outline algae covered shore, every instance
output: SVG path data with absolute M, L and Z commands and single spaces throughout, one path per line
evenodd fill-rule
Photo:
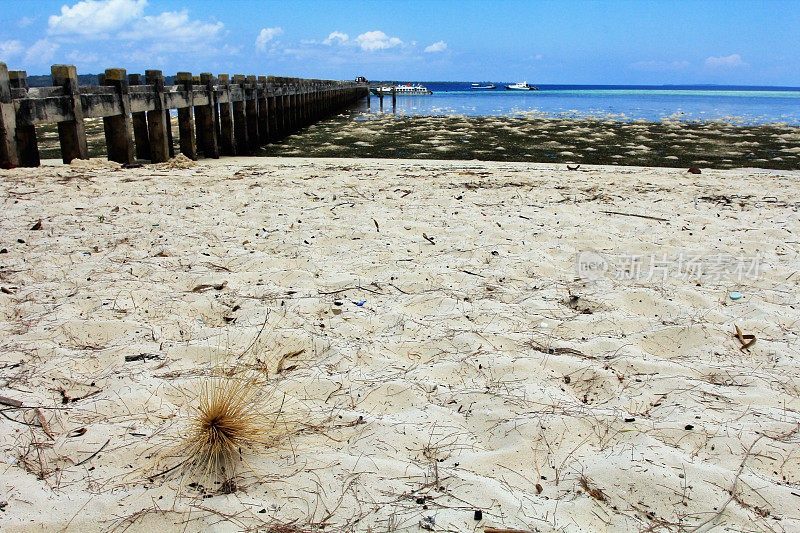
M 589 116 L 557 116 L 529 113 L 510 116 L 428 116 L 383 114 L 361 115 L 364 120 L 354 120 L 347 115 L 313 125 L 301 134 L 285 139 L 282 143 L 268 146 L 260 154 L 268 156 L 357 157 L 440 159 L 678 167 L 800 169 L 800 126 L 785 124 L 741 124 L 718 121 L 627 121 Z
M 521 162 L 652 166 L 656 167 L 753 168 L 788 170 L 800 168 L 800 127 L 789 124 L 740 124 L 735 121 L 628 121 L 590 116 L 555 116 L 532 113 L 509 116 L 495 116 L 356 114 L 352 111 L 315 124 L 258 151 L 259 156 L 384 158 L 393 159 L 469 160 Z M 90 153 L 94 158 L 105 155 L 102 120 L 88 120 L 86 125 Z M 54 125 L 38 128 L 42 158 L 59 158 L 58 138 Z M 176 154 L 179 149 L 177 120 L 172 119 Z

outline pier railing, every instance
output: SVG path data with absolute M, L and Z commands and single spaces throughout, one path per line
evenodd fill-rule
M 40 159 L 35 125 L 56 123 L 63 162 L 89 158 L 84 120 L 102 117 L 108 159 L 125 164 L 133 164 L 137 159 L 164 162 L 174 155 L 170 110 L 177 109 L 180 152 L 192 159 L 200 157 L 217 158 L 221 155 L 252 155 L 259 146 L 276 141 L 369 95 L 367 83 L 268 76 L 219 75 L 178 72 L 174 85 L 167 86 L 161 70 L 147 70 L 143 80 L 140 74 L 127 74 L 125 69 L 107 69 L 99 78 L 100 86 L 79 86 L 76 68 L 71 65 L 54 65 L 51 69 L 53 87 L 29 88 L 25 71 L 9 71 L 5 63 L 0 63 L 0 164 L 7 166 L 39 166 Z

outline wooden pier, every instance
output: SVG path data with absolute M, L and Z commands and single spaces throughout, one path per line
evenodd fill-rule
M 89 158 L 84 121 L 90 118 L 103 118 L 103 122 L 108 160 L 130 165 L 139 160 L 164 162 L 174 155 L 170 110 L 177 109 L 180 152 L 192 159 L 200 157 L 217 158 L 223 155 L 252 155 L 258 147 L 275 142 L 368 96 L 369 88 L 367 83 L 266 76 L 252 76 L 202 73 L 199 77 L 187 72 L 178 73 L 173 86 L 167 86 L 160 70 L 147 70 L 143 79 L 140 74 L 127 74 L 125 69 L 107 69 L 99 78 L 100 86 L 79 86 L 76 68 L 71 65 L 54 65 L 51 69 L 53 87 L 29 88 L 25 71 L 9 71 L 5 63 L 0 63 L 0 165 L 34 167 L 40 164 L 35 125 L 56 123 L 63 162 Z

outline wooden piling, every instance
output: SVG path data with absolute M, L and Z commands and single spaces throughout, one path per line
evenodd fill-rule
M 217 125 L 219 121 L 218 117 L 216 96 L 214 92 L 215 80 L 211 73 L 201 73 L 199 80 L 200 84 L 205 90 L 207 94 L 208 100 L 207 104 L 194 107 L 196 130 L 196 135 L 198 146 L 205 157 L 218 159 L 220 155 L 218 141 Z
M 249 155 L 248 129 L 246 107 L 246 79 L 244 75 L 234 75 L 233 80 L 233 84 L 238 86 L 238 90 L 241 99 L 233 102 L 233 114 L 236 151 L 237 155 Z
M 291 135 L 294 131 L 293 108 L 293 102 L 292 87 L 287 84 L 284 87 L 284 94 L 283 98 L 284 106 L 284 119 L 285 135 Z
M 132 114 L 132 123 L 136 154 L 136 159 L 150 159 L 151 153 L 147 123 L 146 112 L 137 112 Z M 128 74 L 128 82 L 130 86 L 137 86 L 142 85 L 142 76 L 139 74 Z
M 266 92 L 266 84 L 267 80 L 266 76 L 258 76 L 257 83 L 257 96 L 258 118 L 258 141 L 261 146 L 266 145 L 269 141 L 269 113 Z
M 269 87 L 269 96 L 267 97 L 268 107 L 269 135 L 269 142 L 272 143 L 279 139 L 278 132 L 278 126 L 276 104 L 277 99 L 275 95 L 275 88 L 270 84 Z
M 132 125 L 130 115 L 129 85 L 125 69 L 112 68 L 105 71 L 104 84 L 115 88 L 117 97 L 120 104 L 121 114 L 104 117 L 103 120 L 108 160 L 124 164 L 132 164 L 135 160 Z
M 172 155 L 171 125 L 168 111 L 165 107 L 164 95 L 165 80 L 161 70 L 146 70 L 145 75 L 146 84 L 154 86 L 154 109 L 146 112 L 150 151 L 149 158 L 152 163 L 167 162 Z
M 40 155 L 37 141 L 35 125 L 29 124 L 18 124 L 16 127 L 15 136 L 19 160 L 18 165 L 24 167 L 38 167 L 40 164 Z M 27 76 L 25 71 L 9 71 L 10 85 L 12 89 L 14 88 L 28 90 Z
M 193 160 L 197 160 L 197 144 L 196 140 L 193 116 L 193 78 L 190 72 L 178 72 L 176 76 L 176 84 L 181 87 L 188 106 L 178 108 L 179 137 L 180 147 L 180 151 L 187 157 Z
M 236 154 L 234 135 L 234 126 L 232 110 L 232 105 L 230 102 L 231 97 L 230 78 L 228 74 L 219 74 L 219 83 L 221 90 L 220 99 L 228 101 L 219 103 L 219 111 L 220 133 L 219 141 L 220 151 L 221 155 L 231 156 Z
M 279 93 L 277 97 L 278 109 L 279 133 L 279 137 L 283 138 L 287 136 L 289 131 L 288 124 L 288 98 L 286 94 L 287 89 L 283 84 L 279 88 Z
M 54 65 L 50 68 L 53 86 L 61 87 L 68 98 L 67 107 L 64 111 L 73 117 L 71 120 L 59 121 L 57 125 L 62 158 L 63 162 L 67 164 L 74 159 L 89 159 L 81 100 L 79 90 L 76 67 L 72 65 Z
M 300 99 L 300 126 L 304 128 L 309 124 L 308 102 L 308 98 L 309 84 L 301 80 L 301 92 L 299 97 Z
M 0 164 L 9 167 L 18 166 L 20 162 L 16 137 L 16 115 L 11 93 L 11 86 L 9 72 L 5 63 L 0 63 Z
M 245 77 L 245 94 L 246 92 L 245 110 L 247 119 L 248 141 L 248 145 L 249 153 L 254 153 L 257 149 L 259 145 L 259 120 L 258 111 L 257 88 L 257 78 L 254 74 Z
M 293 79 L 292 94 L 292 121 L 293 125 L 292 132 L 296 132 L 300 130 L 302 126 L 301 117 L 301 95 L 302 87 L 298 79 Z

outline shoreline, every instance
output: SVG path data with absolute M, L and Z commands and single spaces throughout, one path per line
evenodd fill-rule
M 421 522 L 460 532 L 485 527 L 554 531 L 696 527 L 709 519 L 714 526 L 800 529 L 795 493 L 800 491 L 800 462 L 795 455 L 800 417 L 797 289 L 798 171 L 739 169 L 686 174 L 685 169 L 586 165 L 573 172 L 560 163 L 314 158 L 222 158 L 129 168 L 98 160 L 1 171 L 0 194 L 7 216 L 0 220 L 0 308 L 2 395 L 24 403 L 0 421 L 0 486 L 4 493 L 4 528 L 14 532 L 65 528 L 76 531 L 209 529 L 292 527 L 307 529 L 417 530 Z M 267 327 L 258 351 L 276 388 L 308 425 L 291 435 L 292 450 L 251 455 L 229 488 L 193 479 L 153 478 L 153 446 L 178 431 L 191 404 L 191 387 L 204 378 L 219 351 L 238 354 L 257 338 L 266 318 Z M 677 259 L 719 257 L 757 261 L 755 271 L 681 269 Z M 599 277 L 582 277 L 575 259 L 590 250 L 609 264 Z M 304 349 L 279 373 L 274 356 Z M 643 269 L 625 271 L 625 258 L 645 257 Z M 758 340 L 745 350 L 735 328 Z

